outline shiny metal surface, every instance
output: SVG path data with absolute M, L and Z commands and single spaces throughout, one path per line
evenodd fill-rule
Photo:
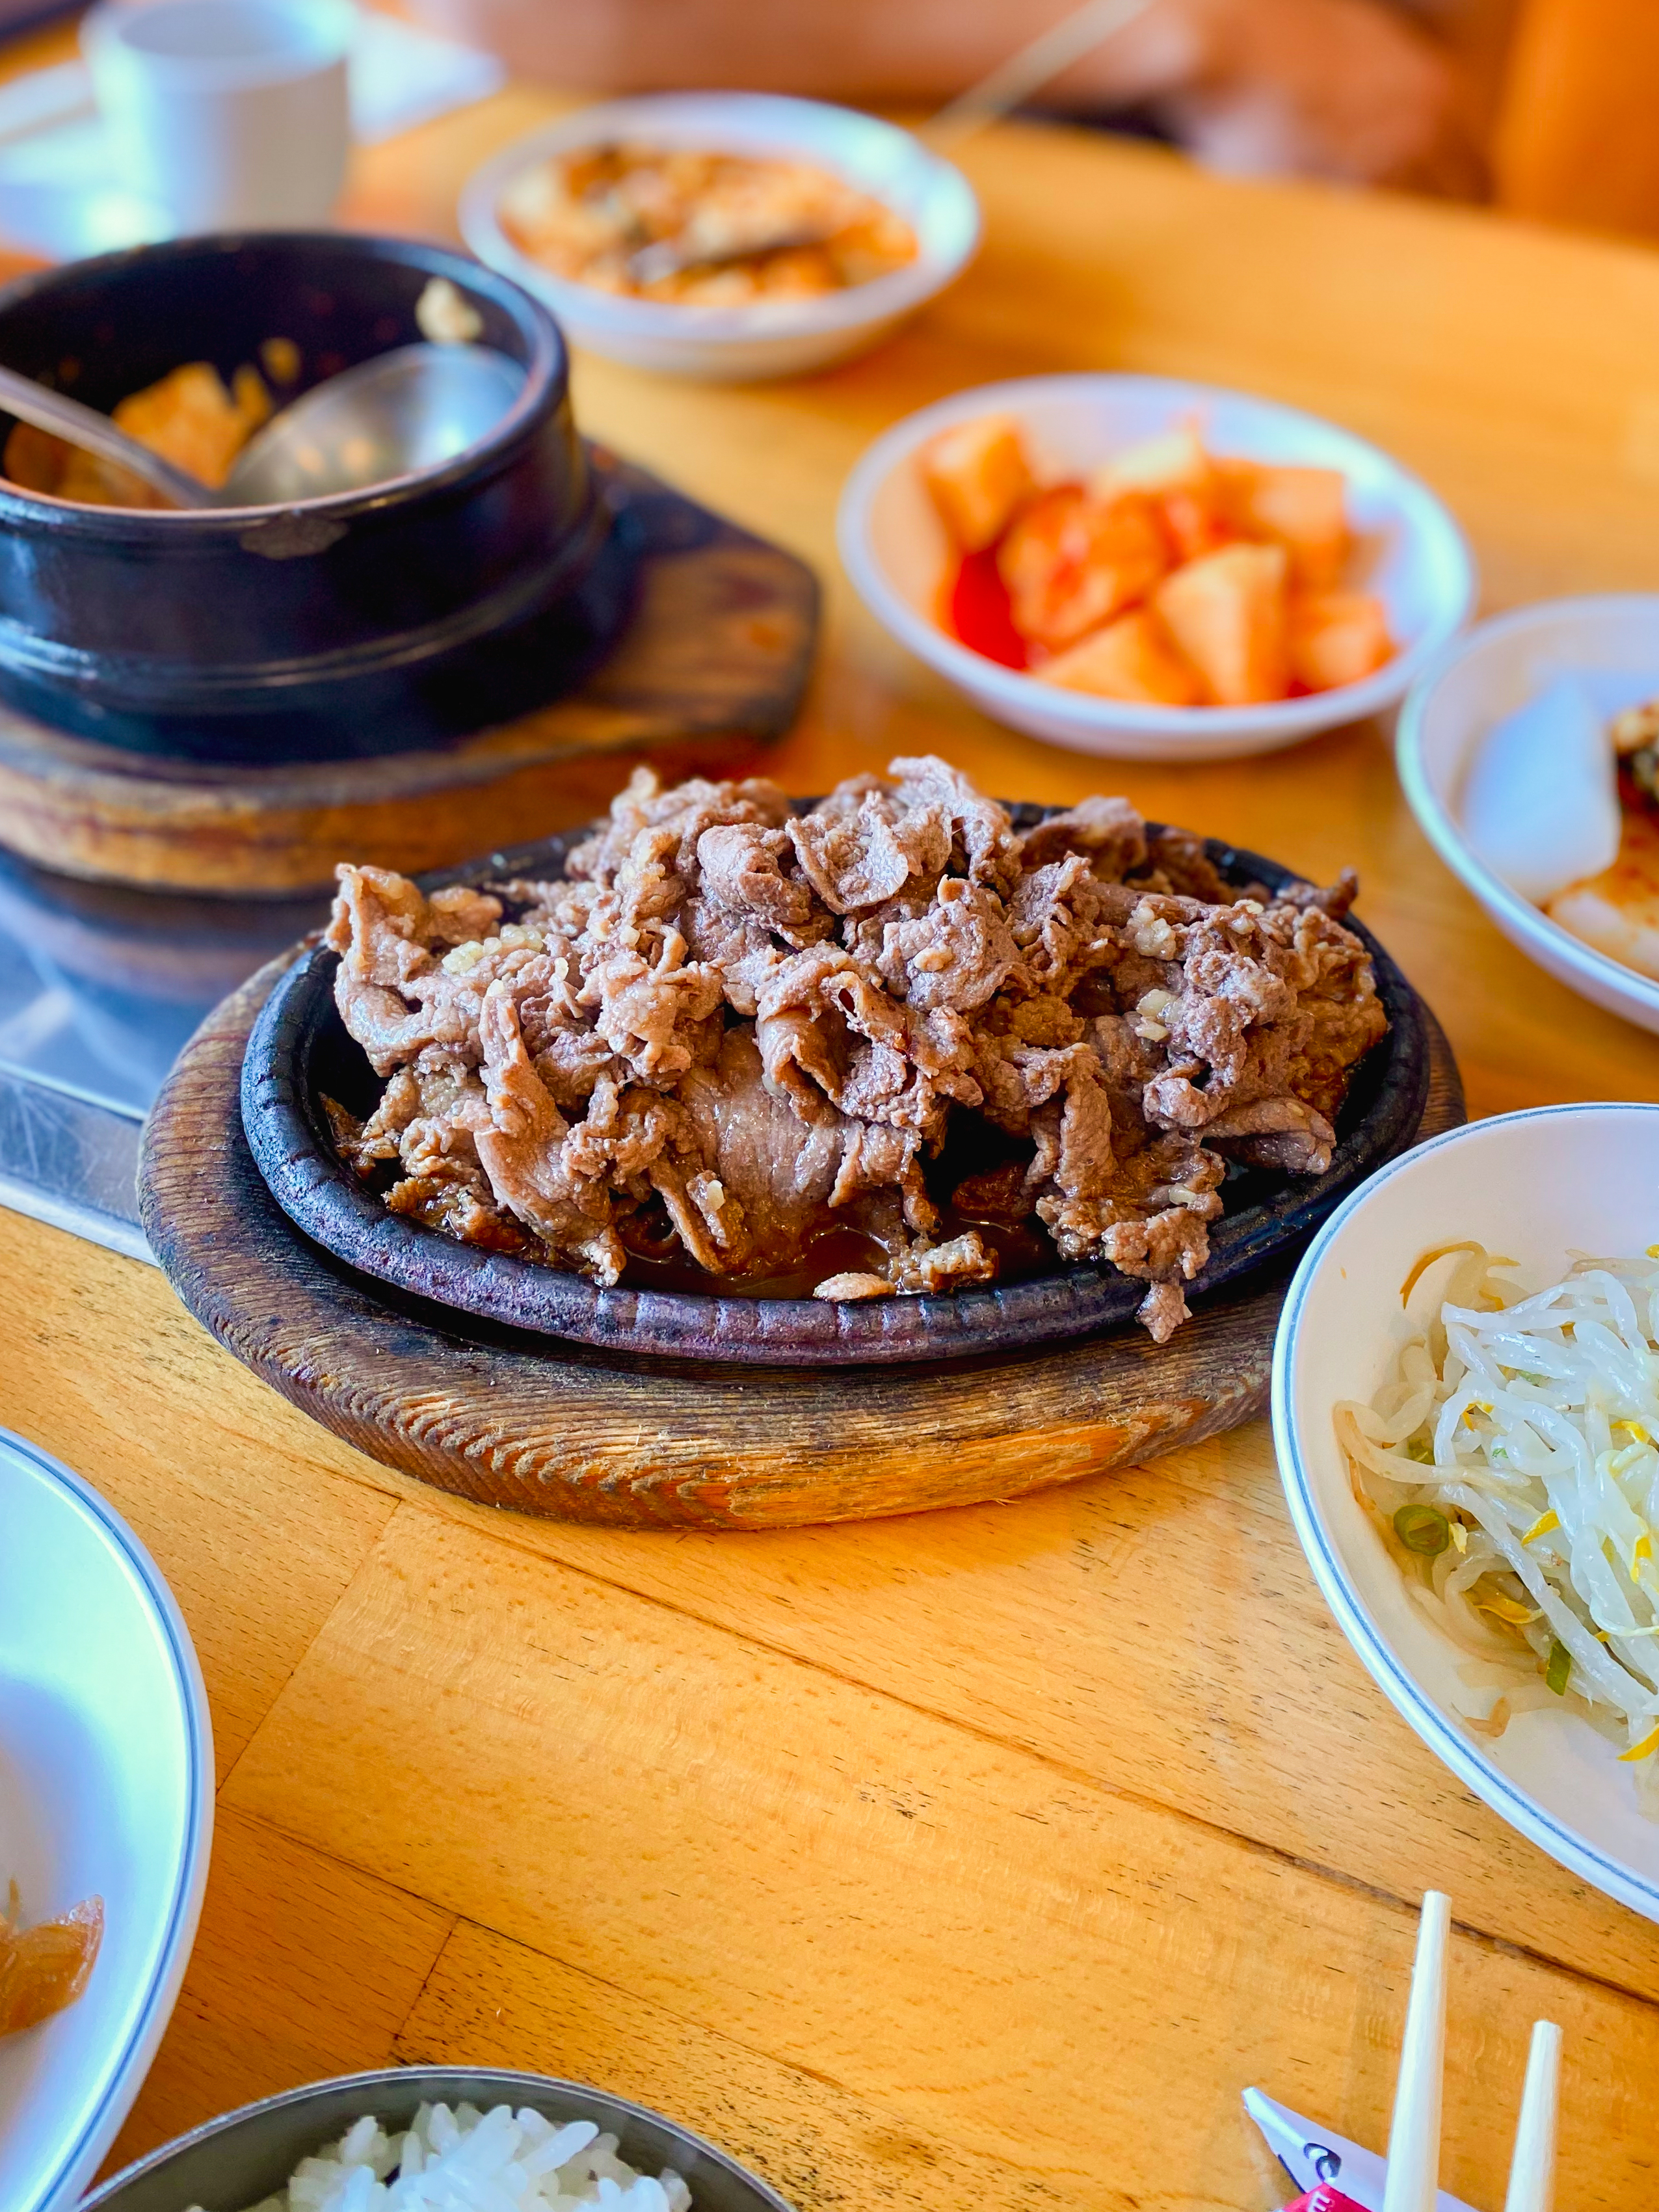
M 142 1121 L 7 1073 L 0 1075 L 0 1206 L 46 1222 L 90 1241 L 146 1261 L 152 1257 L 137 1217 L 136 1176 Z
M 419 343 L 392 349 L 325 380 L 278 412 L 240 453 L 223 488 L 214 489 L 126 434 L 108 416 L 0 365 L 0 408 L 131 472 L 185 510 L 278 504 L 371 487 L 453 459 L 486 436 L 516 400 L 526 380 L 522 366 L 489 347 Z
M 522 366 L 489 346 L 421 343 L 391 349 L 316 386 L 276 415 L 240 453 L 222 492 L 208 495 L 210 503 L 235 506 L 284 503 L 373 486 L 453 459 L 488 434 L 517 399 L 526 380 Z
M 182 1045 L 215 1004 L 270 957 L 323 919 L 322 901 L 240 902 L 151 895 L 55 877 L 0 854 L 0 1204 L 135 1257 L 150 1256 L 138 1220 L 136 1176 L 143 1121 Z

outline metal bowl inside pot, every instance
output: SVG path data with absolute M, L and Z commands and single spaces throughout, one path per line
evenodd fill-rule
M 210 361 L 228 380 L 241 365 L 298 364 L 295 375 L 272 382 L 278 404 L 358 362 L 419 339 L 415 306 L 432 277 L 452 283 L 479 319 L 478 337 L 524 368 L 523 389 L 492 430 L 465 451 L 382 485 L 276 506 L 185 512 L 99 507 L 29 492 L 0 478 L 0 700 L 50 723 L 106 742 L 198 758 L 258 760 L 332 757 L 405 748 L 510 718 L 574 684 L 612 640 L 630 608 L 632 540 L 600 500 L 571 412 L 566 348 L 551 317 L 514 284 L 452 252 L 414 241 L 325 234 L 197 238 L 136 249 L 29 276 L 0 292 L 0 362 L 105 411 L 186 362 Z M 0 451 L 12 425 L 0 414 Z
M 588 2117 L 618 2136 L 621 2158 L 653 2174 L 668 2166 L 682 2175 L 692 2191 L 695 2212 L 792 2212 L 786 2201 L 720 2150 L 674 2122 L 628 2101 L 570 2081 L 499 2069 L 416 2066 L 342 2077 L 288 2092 L 217 2118 L 131 2166 L 84 2200 L 81 2212 L 175 2212 L 198 2203 L 210 2212 L 242 2212 L 281 2189 L 301 2159 L 337 2142 L 357 2117 L 373 2112 L 392 2132 L 407 2127 L 422 2102 L 529 2106 L 556 2123 Z

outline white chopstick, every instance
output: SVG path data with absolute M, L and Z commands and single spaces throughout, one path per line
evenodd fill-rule
M 1553 2212 L 1553 2203 L 1562 2030 L 1556 2025 L 1541 2020 L 1534 2024 L 1505 2204 L 1505 2212 Z
M 954 143 L 997 120 L 1146 10 L 1152 0 L 1083 0 L 1081 3 L 936 112 L 921 130 L 928 141 Z
M 1431 1891 L 1424 1898 L 1389 2139 L 1382 2212 L 1436 2212 L 1442 2104 L 1449 1900 L 1444 1893 Z

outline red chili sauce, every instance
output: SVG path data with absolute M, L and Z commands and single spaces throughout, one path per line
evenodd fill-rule
M 963 555 L 954 574 L 947 578 L 941 593 L 941 627 L 965 646 L 997 664 L 1023 671 L 1030 665 L 1027 643 L 1014 626 L 1008 591 L 998 568 L 994 548 Z

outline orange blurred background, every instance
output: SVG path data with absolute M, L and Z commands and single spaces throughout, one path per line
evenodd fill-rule
M 1504 208 L 1549 220 L 1659 236 L 1659 0 L 1522 0 L 1503 76 L 1492 146 L 1496 197 Z

